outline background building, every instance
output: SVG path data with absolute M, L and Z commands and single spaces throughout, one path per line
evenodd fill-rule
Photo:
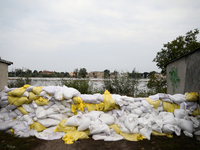
M 180 93 L 183 94 L 187 92 L 198 92 L 200 95 L 200 48 L 199 48 L 181 57 L 170 62 L 166 65 L 166 67 L 167 73 L 166 71 L 167 79 L 167 93 L 170 94 Z
M 12 62 L 1 59 L 1 56 L 0 58 L 0 91 L 2 91 L 5 85 L 6 86 L 7 86 L 8 78 L 8 66 L 14 63 Z

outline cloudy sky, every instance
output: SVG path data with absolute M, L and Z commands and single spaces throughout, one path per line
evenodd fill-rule
M 180 35 L 184 35 L 189 31 L 197 28 L 200 30 L 200 0 L 0 0 L 0 58 L 11 61 L 15 64 L 9 66 L 9 70 L 24 67 L 33 70 L 45 70 L 63 72 L 70 72 L 77 68 L 86 68 L 87 72 L 94 71 L 104 71 L 105 69 L 121 71 L 127 71 L 131 72 L 133 68 L 142 73 L 146 71 L 155 71 L 160 72 L 161 70 L 157 68 L 156 63 L 152 61 L 163 46 L 163 44 L 171 41 Z M 200 35 L 197 39 L 200 40 Z

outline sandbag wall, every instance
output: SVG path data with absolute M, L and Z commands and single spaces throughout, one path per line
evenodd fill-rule
M 3 131 L 14 134 L 20 137 L 24 137 L 35 136 L 40 139 L 51 140 L 62 138 L 66 144 L 70 144 L 79 139 L 83 139 L 91 137 L 95 140 L 115 141 L 125 139 L 131 141 L 136 141 L 146 139 L 150 140 L 151 135 L 157 135 L 173 137 L 173 134 L 180 136 L 181 130 L 186 136 L 193 137 L 193 135 L 200 135 L 199 119 L 200 115 L 199 104 L 197 103 L 198 97 L 197 93 L 176 94 L 172 95 L 159 93 L 145 98 L 136 98 L 114 94 L 110 94 L 107 90 L 104 94 L 99 94 L 99 93 L 91 95 L 87 94 L 82 94 L 77 90 L 73 88 L 64 86 L 50 86 L 36 87 L 28 85 L 24 85 L 22 88 L 9 88 L 5 87 L 0 93 L 0 130 Z

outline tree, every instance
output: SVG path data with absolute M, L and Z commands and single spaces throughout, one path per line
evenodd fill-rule
M 150 80 L 148 82 L 147 86 L 151 91 L 152 94 L 161 93 L 166 93 L 167 91 L 167 89 L 166 78 L 162 76 L 157 75 L 159 76 L 155 75 L 157 74 L 151 74 L 153 75 L 149 76 Z
M 186 36 L 180 36 L 176 38 L 176 39 L 172 41 L 167 43 L 168 44 L 163 44 L 163 47 L 160 52 L 158 52 L 156 56 L 153 60 L 153 62 L 156 62 L 158 67 L 158 68 L 162 69 L 161 73 L 164 74 L 166 74 L 166 69 L 165 67 L 167 63 L 188 53 L 199 47 L 200 47 L 200 41 L 197 41 L 197 34 L 199 34 L 199 30 L 197 29 L 196 28 L 193 32 L 192 30 L 186 33 Z
M 110 76 L 110 70 L 106 69 L 105 71 L 104 69 L 104 78 L 109 78 Z
M 74 72 L 72 73 L 74 73 L 73 77 L 77 78 L 79 70 L 78 69 L 77 67 L 75 70 L 74 68 Z
M 79 77 L 85 78 L 87 74 L 88 74 L 86 69 L 84 68 L 80 68 L 79 73 Z

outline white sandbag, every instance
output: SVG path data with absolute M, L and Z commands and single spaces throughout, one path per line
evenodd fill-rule
M 186 95 L 180 94 L 169 95 L 171 94 L 168 95 L 171 100 L 175 103 L 177 104 L 181 104 L 182 102 L 186 101 Z
M 39 97 L 42 97 L 46 95 L 48 93 L 45 91 L 41 91 L 39 95 Z
M 55 92 L 54 97 L 55 99 L 60 101 L 61 100 L 63 99 L 63 86 L 59 91 Z
M 152 125 L 152 130 L 158 132 L 158 133 L 162 133 L 162 127 L 161 127 L 157 124 L 156 123 Z
M 126 128 L 124 124 L 120 124 L 119 127 L 120 125 L 120 129 L 122 132 L 130 134 L 131 133 L 129 129 Z
M 88 129 L 91 124 L 90 122 L 90 118 L 86 117 L 85 118 L 81 124 L 81 125 L 78 126 L 77 131 L 83 131 Z
M 88 134 L 91 135 L 101 133 L 106 133 L 106 135 L 110 135 L 110 130 L 109 126 L 105 125 L 107 124 L 104 124 L 100 125 L 94 125 L 96 126 L 93 125 L 89 126 L 90 133 Z
M 125 120 L 124 124 L 127 129 L 131 132 L 133 132 L 133 129 L 137 126 L 139 122 L 138 119 L 138 115 L 133 114 L 129 114 Z
M 29 125 L 33 124 L 32 117 L 28 115 L 24 115 L 22 116 L 18 116 L 16 119 L 20 121 L 24 121 L 27 122 L 28 126 Z
M 49 118 L 54 119 L 60 121 L 64 119 L 65 119 L 64 115 L 60 114 L 51 114 L 46 116 Z
M 174 114 L 176 118 L 182 119 L 186 116 L 188 116 L 189 112 L 189 110 L 179 109 L 174 109 Z
M 36 111 L 32 108 L 31 108 L 29 104 L 22 104 L 22 107 L 29 113 L 34 113 Z
M 9 114 L 10 118 L 14 119 L 18 117 L 18 115 L 13 111 L 12 110 Z
M 168 94 L 160 93 L 158 93 L 159 99 L 169 99 L 169 98 Z
M 102 120 L 102 123 L 109 125 L 110 125 L 114 124 L 115 120 L 115 118 L 111 115 L 104 113 L 100 115 L 100 120 Z
M 118 117 L 118 122 L 120 123 L 124 123 L 124 122 L 128 115 L 126 114 L 128 113 L 124 113 L 121 117 Z
M 92 138 L 95 140 L 103 140 L 107 137 L 106 133 L 100 133 L 92 135 Z
M 9 121 L 5 122 L 0 122 L 0 131 L 4 131 L 10 129 L 15 125 L 19 123 L 18 121 Z
M 70 113 L 71 111 L 71 109 L 69 108 L 65 108 L 65 109 L 60 111 L 60 113 Z
M 33 92 L 33 87 L 35 86 L 28 86 L 30 87 L 26 88 L 26 91 L 31 92 Z
M 172 100 L 168 98 L 166 99 L 160 99 L 164 102 L 174 103 L 173 100 Z
M 200 135 L 200 130 L 198 130 L 194 132 L 194 135 Z
M 183 131 L 186 131 L 190 133 L 193 133 L 194 129 L 193 122 L 188 120 L 182 119 L 180 119 L 178 125 Z
M 136 108 L 132 110 L 131 111 L 132 114 L 135 114 L 140 116 L 144 113 L 143 112 L 139 107 L 137 108 Z
M 135 98 L 126 96 L 121 96 L 121 98 L 125 101 L 132 103 L 135 101 Z
M 147 118 L 141 117 L 139 118 L 138 119 L 138 124 L 142 126 L 143 127 L 150 126 L 151 128 L 151 124 L 150 120 L 145 119 Z
M 163 124 L 167 124 L 176 125 L 178 124 L 176 120 L 173 116 L 169 115 L 166 116 L 162 119 L 163 123 Z
M 5 107 L 9 105 L 9 104 L 8 100 L 3 100 L 1 101 L 0 102 L 0 107 Z
M 57 106 L 60 110 L 60 111 L 65 109 L 66 107 L 59 101 L 54 101 Z
M 185 136 L 191 137 L 192 139 L 193 135 L 193 134 L 189 132 L 185 131 L 182 132 L 186 135 Z
M 34 117 L 36 117 L 36 113 L 29 113 L 28 115 L 33 118 Z
M 134 104 L 136 103 L 131 103 L 125 108 L 130 111 L 139 107 L 136 105 Z M 137 103 L 138 103 L 138 102 L 137 101 Z
M 92 95 L 96 96 L 98 101 L 103 102 L 104 102 L 103 95 L 99 93 L 97 93 Z
M 8 95 L 5 95 L 1 96 L 0 102 L 1 101 L 8 100 Z M 5 94 L 7 94 L 6 92 Z
M 23 114 L 17 109 L 14 110 L 14 111 L 17 115 L 18 116 L 22 116 Z
M 16 135 L 21 138 L 26 138 L 31 136 L 35 136 L 35 132 L 36 133 L 38 132 L 32 129 L 31 129 L 26 132 L 22 131 L 14 132 L 15 134 Z
M 32 105 L 34 108 L 32 109 L 35 109 L 39 106 L 34 102 L 36 101 L 32 101 Z M 30 107 L 32 108 L 31 105 Z
M 17 88 L 9 88 L 6 86 L 5 85 L 4 90 L 1 91 L 5 93 L 6 93 L 11 91 Z
M 115 102 L 116 104 L 120 106 L 120 107 L 124 105 L 124 101 L 120 95 L 116 94 L 112 94 L 112 98 Z
M 163 124 L 162 131 L 167 134 L 171 134 L 174 133 L 174 125 L 169 124 L 165 124 L 164 126 Z
M 17 106 L 13 105 L 10 105 L 6 106 L 6 109 L 9 110 L 13 110 L 17 108 Z
M 8 113 L 9 111 L 5 108 L 1 108 L 0 111 L 0 113 Z
M 36 117 L 39 118 L 46 118 L 47 117 L 47 113 L 45 109 L 41 106 L 38 106 L 36 110 L 35 109 Z
M 53 102 L 55 101 L 50 101 L 49 100 L 48 105 L 44 105 L 44 107 L 43 105 L 44 109 L 48 109 L 49 108 L 56 103 Z
M 90 124 L 95 126 L 96 125 L 102 125 L 102 122 L 99 118 L 94 121 L 90 121 Z
M 186 101 L 187 109 L 190 109 L 188 110 L 193 111 L 197 109 L 198 104 L 199 103 L 195 102 Z
M 66 107 L 69 108 L 71 108 L 71 104 L 72 103 L 68 102 L 68 100 L 64 100 L 60 102 Z
M 59 86 L 44 86 L 43 85 L 42 90 L 45 91 L 52 96 L 57 92 L 61 90 L 61 87 Z
M 140 134 L 141 134 L 149 140 L 150 140 L 150 137 L 152 132 L 152 128 L 151 128 L 147 126 L 145 126 L 145 127 L 139 130 Z
M 75 90 L 74 88 L 69 88 L 65 86 L 61 87 L 63 88 L 63 95 L 65 99 L 71 99 L 73 96 L 73 94 Z
M 26 91 L 20 96 L 25 97 L 29 97 L 29 95 L 28 91 Z
M 4 112 L 6 113 L 1 113 L 2 116 L 4 116 L 4 121 L 12 121 L 12 118 L 10 117 L 8 112 Z
M 153 95 L 150 95 L 149 98 L 150 100 L 155 101 L 159 100 L 159 95 L 157 94 Z
M 86 116 L 90 118 L 91 121 L 94 121 L 100 117 L 100 115 L 104 113 L 103 111 L 92 111 L 86 114 Z
M 37 122 L 46 127 L 55 126 L 59 124 L 61 122 L 59 120 L 48 118 L 44 119 L 37 119 Z
M 196 117 L 188 116 L 189 120 L 193 122 L 194 128 L 198 128 L 200 124 Z
M 67 126 L 78 126 L 82 124 L 82 123 L 86 117 L 82 114 L 78 114 L 76 115 L 71 117 L 67 119 L 67 120 L 64 125 Z

